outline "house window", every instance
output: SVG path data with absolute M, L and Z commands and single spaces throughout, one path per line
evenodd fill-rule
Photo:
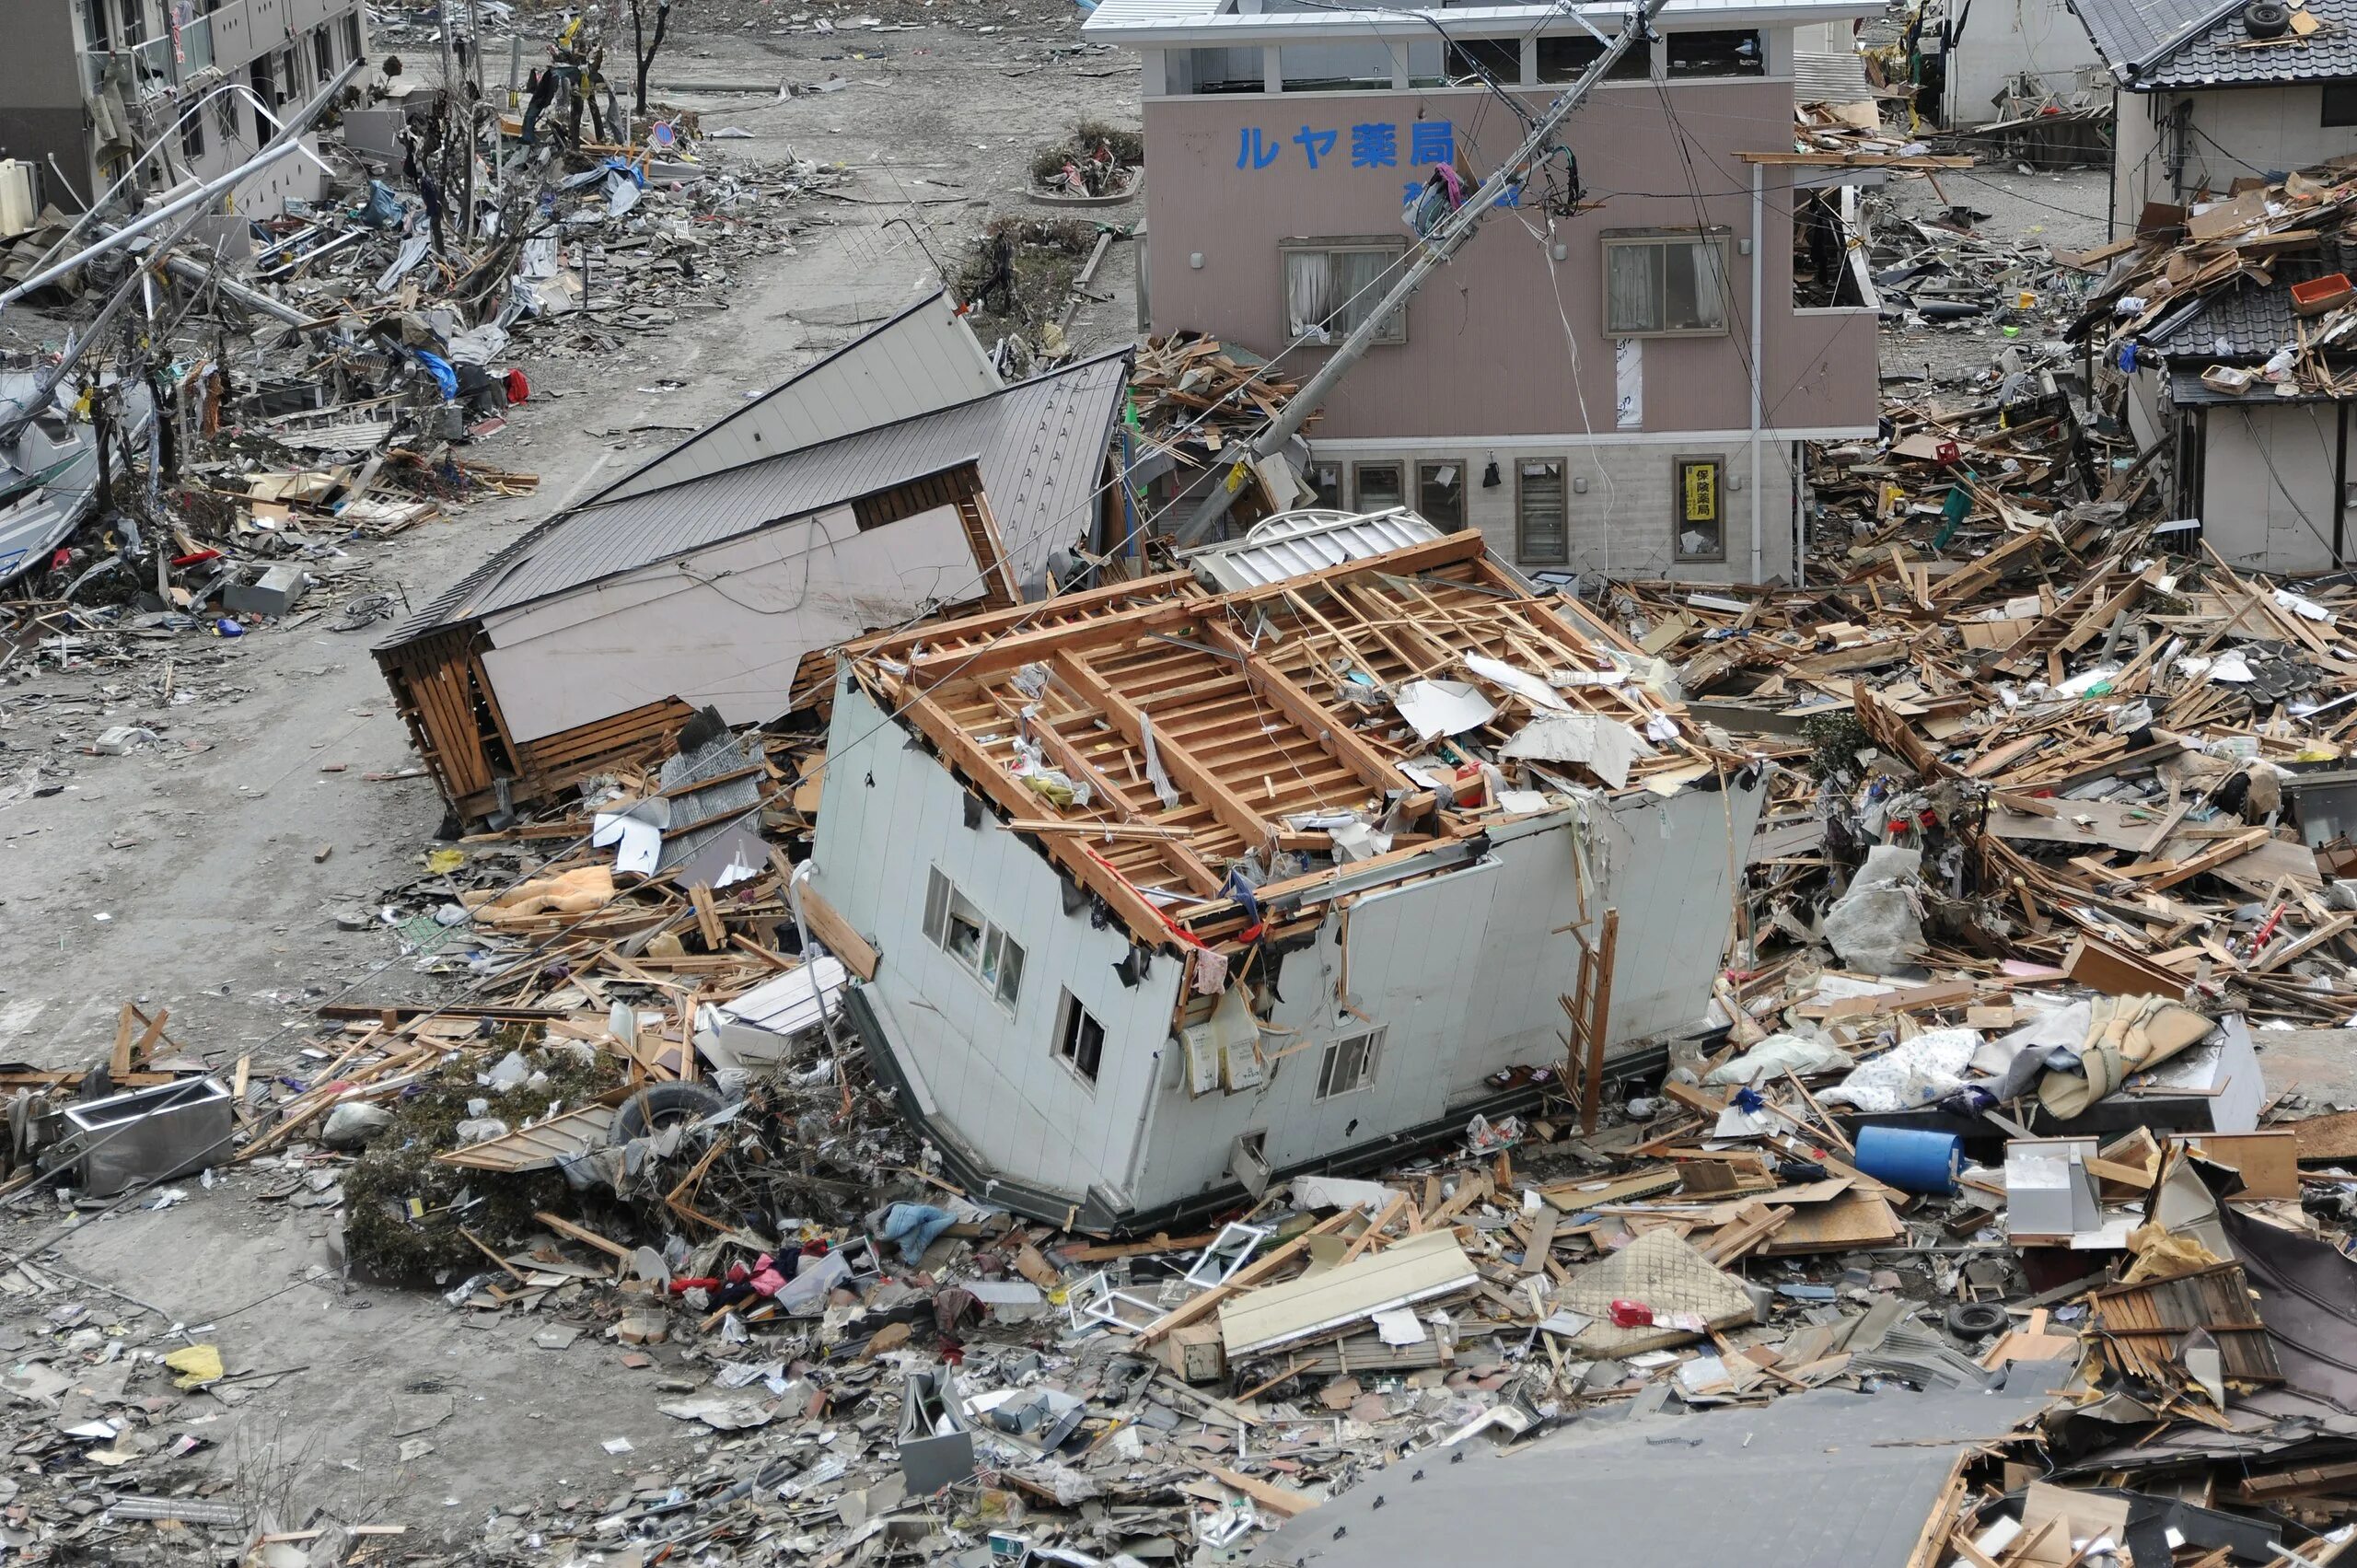
M 1517 461 L 1517 558 L 1522 563 L 1542 564 L 1568 563 L 1568 547 L 1562 460 L 1554 459 L 1524 459 Z
M 1479 84 L 1484 81 L 1512 87 L 1522 81 L 1522 43 L 1519 38 L 1453 41 L 1447 45 L 1447 73 L 1452 82 Z
M 1325 1048 L 1321 1060 L 1318 1083 L 1315 1098 L 1324 1100 L 1373 1086 L 1384 1030 L 1379 1028 L 1332 1042 Z
M 1724 465 L 1722 458 L 1714 457 L 1679 457 L 1675 459 L 1675 558 L 1680 562 L 1724 562 L 1726 557 L 1724 517 L 1721 499 Z
M 1605 46 L 1591 37 L 1578 36 L 1539 37 L 1537 49 L 1538 78 L 1540 83 L 1565 83 L 1578 80 L 1601 54 Z M 1651 49 L 1640 41 L 1624 52 L 1607 74 L 1607 80 L 1644 80 L 1651 76 Z
M 1666 34 L 1668 62 L 1666 75 L 1671 78 L 1752 76 L 1765 75 L 1765 53 L 1761 34 L 1755 30 L 1703 30 Z
M 1718 335 L 1726 332 L 1726 231 L 1625 231 L 1603 236 L 1607 266 L 1606 333 L 1614 338 L 1685 335 Z
M 2320 123 L 2322 127 L 2345 127 L 2357 125 L 2357 82 L 2327 83 L 2322 89 L 2322 110 Z
M 1341 509 L 1342 503 L 1342 466 L 1339 462 L 1313 461 L 1306 468 L 1305 478 L 1314 495 L 1314 505 L 1322 508 Z
M 1098 1079 L 1105 1036 L 1103 1028 L 1067 990 L 1062 993 L 1056 1035 L 1056 1056 L 1066 1065 L 1092 1085 Z
M 1405 504 L 1401 465 L 1396 462 L 1359 463 L 1354 468 L 1354 487 L 1355 505 L 1360 512 L 1373 512 L 1400 507 Z
M 1002 1005 L 1013 1012 L 1018 1001 L 1026 958 L 1025 949 L 1004 929 L 995 925 L 936 868 L 929 868 L 923 929 L 926 937 L 976 976 Z
M 937 869 L 929 869 L 923 930 L 925 937 L 938 947 L 946 947 L 946 922 L 952 889 L 948 879 Z
M 201 157 L 205 152 L 204 115 L 201 113 L 189 113 L 181 124 L 180 141 L 183 157 L 192 160 Z
M 1404 240 L 1373 239 L 1363 241 L 1288 240 L 1280 246 L 1289 334 L 1322 343 L 1338 343 L 1372 317 L 1392 280 L 1389 274 L 1404 254 Z M 1386 318 L 1375 341 L 1394 343 L 1405 342 L 1405 306 Z
M 1024 967 L 1025 950 L 1002 929 L 993 925 L 990 927 L 983 947 L 980 975 L 1002 1005 L 1013 1009 L 1018 993 Z
M 362 20 L 357 8 L 356 10 L 342 18 L 340 25 L 343 35 L 343 57 L 347 61 L 359 59 L 363 53 Z
M 312 41 L 317 80 L 321 86 L 332 78 L 335 69 L 332 35 L 328 25 L 323 23 L 313 29 Z
M 1446 531 L 1457 531 L 1465 526 L 1464 495 L 1464 465 L 1456 461 L 1422 462 L 1417 465 L 1417 511 L 1429 522 Z

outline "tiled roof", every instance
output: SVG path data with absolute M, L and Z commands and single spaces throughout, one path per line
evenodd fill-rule
M 2117 80 L 2137 90 L 2186 89 L 2227 86 L 2357 79 L 2357 0 L 2308 0 L 2305 9 L 2323 26 L 2305 41 L 2286 35 L 2282 41 L 2258 48 L 2244 24 L 2242 0 L 2068 0 Z
M 2263 287 L 2246 282 L 2215 290 L 2200 301 L 2191 313 L 2165 319 L 2142 336 L 2144 343 L 2172 357 L 2212 360 L 2264 359 L 2295 340 L 2297 319 L 2292 308 L 2290 286 L 2329 270 L 2316 261 L 2286 261 L 2275 263 L 2273 286 Z

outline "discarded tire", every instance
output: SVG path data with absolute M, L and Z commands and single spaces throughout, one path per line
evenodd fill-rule
M 2272 39 L 2282 36 L 2290 28 L 2290 10 L 2277 0 L 2251 0 L 2244 8 L 2243 17 L 2247 32 L 2254 39 Z
M 1963 1341 L 1977 1340 L 2003 1330 L 2010 1321 L 2007 1312 L 2002 1306 L 1991 1303 L 1963 1303 L 1949 1308 L 1945 1317 L 1945 1327 L 1951 1334 Z
M 719 1095 L 702 1085 L 674 1082 L 654 1085 L 631 1097 L 620 1107 L 609 1129 L 608 1143 L 618 1145 L 679 1123 L 695 1121 L 720 1109 L 725 1102 Z

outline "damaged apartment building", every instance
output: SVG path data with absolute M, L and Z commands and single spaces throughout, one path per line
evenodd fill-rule
M 128 170 L 134 151 L 153 145 L 160 156 L 142 167 L 143 179 L 155 190 L 225 175 L 249 159 L 277 133 L 281 107 L 303 102 L 367 53 L 367 9 L 361 0 L 11 0 L 6 7 L 8 48 L 0 57 L 0 158 L 19 163 L 28 218 L 46 204 L 78 212 Z M 319 200 L 328 179 L 317 159 L 296 157 L 258 170 L 230 193 L 231 212 L 275 216 L 289 197 Z
M 1445 528 L 1476 528 L 1517 568 L 1727 581 L 1790 580 L 1794 567 L 1800 443 L 1873 436 L 1877 420 L 1875 293 L 1862 268 L 1849 267 L 1829 298 L 1795 299 L 1794 208 L 1816 190 L 1878 177 L 1874 171 L 1812 167 L 1793 154 L 1796 64 L 1841 55 L 1854 77 L 1851 23 L 1882 12 L 1863 0 L 1669 0 L 1648 38 L 1622 56 L 1562 124 L 1562 152 L 1394 316 L 1307 431 L 1306 481 L 1319 505 L 1369 513 L 1405 504 Z M 1402 210 L 1473 190 L 1633 14 L 1627 7 L 1510 5 L 1434 12 L 1297 0 L 1102 0 L 1084 29 L 1092 41 L 1135 49 L 1142 60 L 1150 245 L 1141 259 L 1142 315 L 1154 334 L 1196 332 L 1286 353 L 1288 373 L 1306 376 L 1375 308 L 1420 238 Z
M 867 1062 L 976 1196 L 1088 1231 L 1144 1231 L 1216 1208 L 1292 1172 L 1362 1168 L 1530 1104 L 1561 1070 L 1572 1033 L 1626 1061 L 1701 1019 L 1732 912 L 1732 879 L 1765 796 L 1757 775 L 1705 746 L 1679 706 L 1650 683 L 1655 664 L 1573 598 L 1535 587 L 1469 529 L 1448 532 L 1399 512 L 1271 519 L 1239 540 L 1190 552 L 1180 568 L 875 640 L 850 649 L 833 691 L 826 784 L 808 889 L 877 956 L 873 976 L 848 994 Z

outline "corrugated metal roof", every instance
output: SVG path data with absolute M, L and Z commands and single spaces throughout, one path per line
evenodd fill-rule
M 446 625 L 541 599 L 792 518 L 800 517 L 970 460 L 978 461 L 985 491 L 1019 582 L 1088 525 L 1106 441 L 1127 386 L 1128 352 L 1118 350 L 955 407 L 637 494 L 589 505 L 552 518 L 499 552 L 433 601 L 381 647 L 395 647 Z
M 1003 389 L 1004 384 L 943 291 L 936 291 L 863 336 L 827 355 L 772 389 L 678 444 L 592 497 L 597 502 L 633 494 L 962 403 Z
M 1240 540 L 1202 547 L 1180 556 L 1211 587 L 1222 592 L 1248 588 L 1441 538 L 1441 530 L 1406 507 L 1365 515 L 1313 507 L 1283 514 L 1259 522 Z

